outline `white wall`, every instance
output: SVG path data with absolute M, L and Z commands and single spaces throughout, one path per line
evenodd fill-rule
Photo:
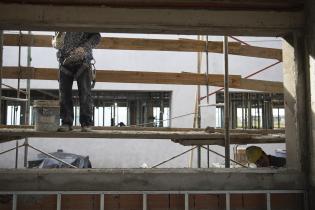
M 92 162 L 93 167 L 103 167 L 107 168 L 122 167 L 130 167 L 134 168 L 139 167 L 144 162 L 150 167 L 190 148 L 179 145 L 167 140 L 138 140 L 134 139 L 130 140 L 122 139 L 69 139 L 65 140 L 55 139 L 33 138 L 29 140 L 31 144 L 48 152 L 53 152 L 58 149 L 62 149 L 66 152 L 75 153 L 83 155 L 89 155 Z M 94 55 L 97 69 L 144 71 L 175 72 L 197 72 L 197 53 L 178 52 L 138 51 L 106 50 L 94 50 Z M 126 84 L 122 83 L 97 83 L 95 89 L 116 90 L 163 90 L 172 91 L 171 117 L 194 112 L 194 107 L 196 95 L 196 86 L 172 85 Z M 239 74 L 245 76 L 277 61 L 274 60 L 236 56 L 230 55 L 230 74 Z M 49 48 L 32 48 L 32 66 L 39 67 L 57 68 L 58 64 L 56 60 L 56 50 Z M 281 40 L 276 38 L 260 37 L 261 38 L 245 37 L 240 38 L 249 41 L 250 44 L 258 46 L 281 48 Z M 278 65 L 252 78 L 256 79 L 282 81 L 282 66 Z M 217 54 L 209 53 L 209 73 L 223 73 L 223 59 L 222 54 Z M 102 36 L 158 38 L 174 39 L 183 38 L 196 39 L 196 36 L 160 35 L 111 34 L 102 34 Z M 18 58 L 18 51 L 17 47 L 4 47 L 4 66 L 16 66 Z M 215 107 L 202 107 L 202 127 L 211 126 L 215 126 Z M 162 166 L 164 167 L 188 167 L 190 158 L 190 153 L 187 154 Z M 31 83 L 31 88 L 52 89 L 57 89 L 59 84 L 55 81 L 37 81 L 33 80 Z M 193 127 L 193 115 L 189 116 L 172 120 L 171 127 Z M 14 151 L 1 157 L 0 158 L 0 168 L 10 168 L 14 167 Z M 0 151 L 14 146 L 16 142 L 0 143 Z M 211 161 L 224 163 L 224 159 L 211 154 Z M 22 48 L 22 65 L 26 65 L 26 48 Z M 274 146 L 268 146 L 267 152 L 272 153 L 274 148 L 283 148 L 283 144 Z M 224 148 L 217 146 L 210 147 L 224 155 Z M 4 83 L 16 86 L 16 80 L 5 80 Z M 36 156 L 37 152 L 30 150 L 29 156 L 30 160 Z M 209 40 L 222 40 L 222 37 L 209 37 Z M 203 165 L 206 166 L 206 154 L 204 150 L 203 157 Z M 202 96 L 206 95 L 206 87 L 201 87 Z M 205 72 L 205 55 L 203 59 L 202 71 Z M 210 97 L 210 103 L 215 103 L 215 95 Z M 22 161 L 23 151 L 20 151 L 20 166 L 22 166 Z M 210 87 L 210 92 L 218 89 L 218 87 Z M 196 159 L 194 159 L 193 166 L 196 167 Z M 22 87 L 25 87 L 25 81 L 22 81 Z M 201 103 L 206 104 L 206 99 Z

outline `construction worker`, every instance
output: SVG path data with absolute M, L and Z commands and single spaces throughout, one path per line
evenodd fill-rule
M 58 50 L 57 56 L 60 66 L 59 82 L 60 104 L 60 117 L 62 121 L 62 125 L 60 126 L 59 131 L 63 132 L 72 130 L 73 120 L 74 117 L 73 112 L 72 89 L 73 81 L 77 80 L 80 106 L 80 122 L 82 131 L 91 131 L 91 127 L 93 124 L 92 116 L 93 112 L 93 102 L 91 94 L 92 80 L 92 66 L 91 62 L 93 59 L 92 50 L 100 41 L 101 37 L 99 33 L 75 32 L 58 32 L 55 37 L 55 42 L 52 42 Z
M 281 157 L 271 156 L 273 155 L 267 155 L 260 147 L 256 146 L 251 146 L 246 148 L 246 154 L 248 162 L 256 164 L 257 167 L 284 167 L 286 164 L 286 159 Z

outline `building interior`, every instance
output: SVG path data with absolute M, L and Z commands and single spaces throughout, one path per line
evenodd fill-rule
M 315 209 L 315 138 L 313 134 L 315 121 L 315 1 L 307 0 L 88 0 L 0 0 L 0 210 L 108 210 L 203 210 L 207 209 L 228 210 L 278 210 Z M 80 94 L 78 88 L 73 88 L 74 131 L 42 130 L 48 121 L 58 127 L 61 122 L 59 118 L 59 103 L 60 92 L 59 87 L 60 69 L 52 43 L 55 32 L 85 32 L 102 34 L 100 42 L 93 51 L 95 58 L 96 85 L 92 90 L 93 106 L 93 127 L 91 132 L 80 132 Z M 246 148 L 252 145 L 260 146 L 269 154 L 285 157 L 285 167 L 263 167 L 250 163 Z M 47 109 L 49 114 L 54 113 L 53 119 L 39 115 L 40 111 Z M 49 101 L 40 108 L 36 101 Z

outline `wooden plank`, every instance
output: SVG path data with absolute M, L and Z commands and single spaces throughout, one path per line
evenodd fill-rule
M 128 130 L 93 130 L 93 132 L 80 132 L 80 130 L 76 130 L 69 132 L 50 132 L 36 131 L 33 129 L 17 129 L 0 128 L 0 136 L 17 137 L 17 138 L 24 137 L 36 137 L 59 138 L 100 138 L 104 139 L 108 138 L 139 139 L 171 139 L 175 142 L 185 145 L 223 145 L 224 139 L 224 133 L 208 133 L 204 131 L 150 131 Z M 231 144 L 238 144 L 261 143 L 282 143 L 285 141 L 285 137 L 283 134 L 273 135 L 263 135 L 240 133 L 231 133 Z
M 261 80 L 247 79 L 243 79 L 242 77 L 241 82 L 241 87 L 247 87 L 241 89 L 258 90 L 259 88 L 259 91 L 274 93 L 283 93 L 283 83 L 281 82 L 269 81 Z
M 133 71 L 129 71 L 97 70 L 96 77 L 96 82 L 108 82 L 131 83 L 161 84 L 193 85 L 206 85 L 206 78 L 205 74 L 199 74 L 186 72 L 182 73 L 176 73 L 154 72 Z M 59 69 L 45 68 L 33 68 L 23 67 L 19 69 L 18 67 L 3 67 L 3 73 L 2 71 L 3 78 L 11 79 L 18 78 L 19 75 L 21 79 L 27 79 L 52 80 L 57 80 L 58 73 Z M 219 74 L 210 74 L 208 78 L 208 84 L 214 86 L 222 86 L 224 76 Z M 230 85 L 234 87 L 238 88 L 240 83 L 240 75 L 230 75 Z
M 231 144 L 253 144 L 278 143 L 285 143 L 285 136 L 280 134 L 270 135 L 244 135 L 246 134 L 241 135 L 231 134 Z M 172 139 L 172 142 L 173 141 L 180 144 L 184 146 L 207 145 L 219 145 L 224 146 L 224 139 L 218 139 L 220 138 L 214 139 L 183 139 L 179 138 L 177 139 Z
M 256 36 L 280 36 L 295 31 L 303 29 L 305 24 L 305 18 L 303 9 L 293 10 L 285 10 L 280 12 L 276 10 L 268 10 L 264 11 L 255 9 L 224 10 L 211 9 L 207 10 L 203 8 L 198 9 L 190 8 L 178 9 L 156 8 L 122 8 L 94 6 L 77 6 L 52 5 L 16 4 L 0 3 L 0 25 L 1 29 L 9 30 L 70 31 L 90 31 L 132 33 L 186 34 L 193 34 L 198 35 L 209 34 L 213 35 Z
M 187 85 L 206 85 L 205 74 L 187 73 L 189 72 L 179 73 L 151 72 L 135 71 L 124 71 L 102 70 L 97 70 L 96 82 L 101 82 L 134 83 L 157 84 L 164 84 Z M 56 80 L 58 76 L 58 70 L 50 68 L 34 68 L 24 67 L 20 68 L 21 70 L 17 67 L 3 67 L 3 78 L 8 79 L 15 79 L 19 77 L 22 79 Z M 230 82 L 229 86 L 232 88 L 252 90 L 267 92 L 282 93 L 283 91 L 283 86 L 282 82 L 278 82 L 259 80 L 245 79 L 241 79 L 240 75 L 230 75 Z M 223 80 L 224 76 L 217 74 L 209 74 L 208 81 L 209 86 L 215 86 L 222 87 L 224 84 Z
M 184 39 L 176 40 L 154 39 L 128 38 L 106 37 L 102 37 L 100 44 L 96 47 L 99 49 L 131 50 L 141 50 L 164 51 L 175 51 L 198 52 L 206 52 L 206 41 Z M 279 49 L 251 46 L 243 45 L 239 43 L 235 42 L 229 42 L 229 54 L 253 57 L 266 58 L 271 59 L 282 60 L 282 51 L 283 50 Z M 24 34 L 20 37 L 16 34 L 4 34 L 4 46 L 20 46 L 47 47 L 51 47 L 51 40 L 52 36 L 48 35 L 32 35 Z M 222 49 L 223 45 L 222 42 L 216 41 L 208 41 L 208 51 L 214 53 L 222 53 Z

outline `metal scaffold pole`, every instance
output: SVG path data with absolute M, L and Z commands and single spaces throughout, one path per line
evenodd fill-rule
M 30 79 L 27 79 L 26 88 L 26 93 L 27 101 L 25 104 L 25 125 L 29 125 L 30 121 L 30 106 L 31 102 L 30 89 Z M 25 138 L 24 146 L 25 144 L 24 151 L 24 167 L 27 168 L 28 166 L 28 138 Z M 30 67 L 31 65 L 32 58 L 31 57 L 31 49 L 30 45 L 27 49 L 27 67 Z M 28 35 L 31 35 L 31 31 L 30 32 L 29 30 Z
M 224 77 L 224 124 L 225 144 L 225 166 L 226 168 L 230 168 L 230 143 L 229 124 L 229 117 L 230 119 L 229 112 L 229 81 L 228 56 L 228 37 L 226 36 L 224 36 L 223 46 L 224 62 L 224 68 L 225 72 Z

